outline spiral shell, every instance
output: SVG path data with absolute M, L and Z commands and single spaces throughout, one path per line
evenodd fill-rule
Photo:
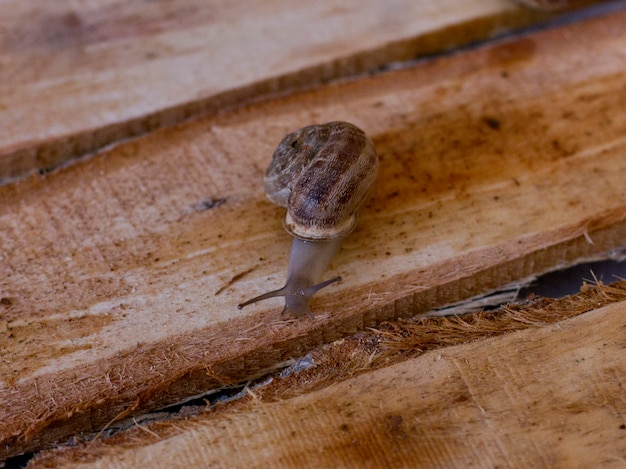
M 376 177 L 378 166 L 378 159 L 372 141 L 361 129 L 347 122 L 331 122 L 320 125 L 309 125 L 289 134 L 280 142 L 265 175 L 265 189 L 267 197 L 276 204 L 287 208 L 284 224 L 285 229 L 294 236 L 306 240 L 321 240 L 345 237 L 356 225 L 358 211 L 364 202 Z

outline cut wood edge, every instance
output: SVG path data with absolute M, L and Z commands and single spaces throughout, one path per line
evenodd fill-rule
M 277 430 L 284 433 L 286 425 L 282 411 L 265 411 L 273 406 L 288 407 L 293 411 L 301 405 L 295 402 L 316 402 L 337 401 L 350 394 L 368 392 L 363 385 L 364 381 L 382 382 L 377 376 L 385 374 L 398 377 L 413 374 L 416 381 L 424 379 L 424 374 L 419 369 L 438 356 L 444 355 L 468 362 L 484 359 L 484 352 L 493 348 L 494 340 L 502 343 L 513 342 L 519 347 L 518 354 L 523 355 L 524 347 L 541 348 L 547 334 L 567 334 L 571 331 L 591 343 L 609 339 L 598 333 L 584 333 L 585 324 L 597 323 L 605 318 L 618 322 L 626 307 L 626 279 L 612 284 L 584 284 L 579 294 L 557 299 L 539 298 L 524 304 L 510 304 L 489 312 L 480 311 L 472 315 L 395 321 L 384 324 L 377 330 L 371 330 L 323 346 L 309 354 L 289 369 L 249 389 L 245 397 L 210 408 L 194 407 L 195 416 L 184 412 L 179 415 L 143 417 L 131 427 L 108 438 L 97 437 L 73 447 L 62 447 L 40 453 L 29 463 L 28 468 L 65 466 L 70 467 L 106 467 L 109 463 L 121 467 L 131 467 L 144 457 L 143 451 L 153 451 L 159 461 L 171 461 L 175 454 L 184 454 L 189 460 L 177 467 L 204 467 L 210 456 L 227 451 L 222 446 L 248 445 L 247 439 L 256 439 L 254 434 L 245 434 L 244 428 L 256 419 L 274 418 L 278 415 Z M 431 400 L 430 407 L 423 409 L 429 422 L 437 418 L 436 412 L 444 413 L 451 389 L 441 389 L 441 404 Z M 471 439 L 480 438 L 478 421 L 464 421 L 464 431 Z M 292 468 L 292 464 L 277 464 L 285 459 L 266 459 L 257 446 L 252 446 L 257 458 L 264 463 Z M 217 466 L 241 467 L 234 448 L 231 459 L 215 459 Z M 331 419 L 329 405 L 321 405 L 319 420 L 328 423 Z M 299 432 L 292 435 L 298 448 L 307 447 L 301 440 L 310 437 Z M 386 399 L 394 399 L 387 389 L 376 399 L 384 409 Z M 225 441 L 206 428 L 219 427 L 227 436 Z M 269 437 L 277 452 L 291 452 L 278 442 Z M 221 440 L 220 449 L 215 449 L 214 441 L 203 441 L 209 435 Z M 396 445 L 416 444 L 414 439 L 393 440 Z M 582 341 L 572 344 L 571 348 L 584 350 L 589 344 Z M 308 460 L 312 455 L 306 453 L 302 455 L 291 454 L 291 458 Z M 511 433 L 506 440 L 524 437 L 519 433 Z M 446 428 L 441 426 L 435 430 L 443 438 Z M 351 463 L 359 459 L 347 449 L 352 456 Z M 505 351 L 508 345 L 495 347 Z M 399 376 L 394 370 L 402 366 Z M 401 414 L 405 409 L 394 409 Z M 337 428 L 328 428 L 332 434 Z M 335 449 L 327 457 L 333 457 Z

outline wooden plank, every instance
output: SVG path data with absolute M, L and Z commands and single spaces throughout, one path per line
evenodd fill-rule
M 248 379 L 316 346 L 390 318 L 413 315 L 623 244 L 626 233 L 626 132 L 626 12 L 622 12 L 513 41 L 419 64 L 414 67 L 286 98 L 160 131 L 58 172 L 0 188 L 1 309 L 0 390 L 0 454 L 1 458 L 104 426 L 115 417 L 162 406 L 221 385 Z M 281 227 L 282 211 L 265 200 L 260 181 L 273 148 L 286 132 L 306 124 L 336 119 L 350 120 L 370 132 L 381 157 L 381 174 L 356 231 L 347 239 L 328 276 L 342 274 L 344 281 L 323 292 L 314 304 L 315 320 L 280 321 L 278 300 L 261 303 L 239 313 L 235 306 L 243 299 L 283 283 L 290 240 Z
M 296 8 L 289 0 L 267 0 L 252 2 L 181 0 L 164 2 L 108 0 L 54 3 L 44 0 L 8 0 L 0 3 L 0 83 L 0 181 L 47 169 L 103 146 L 151 129 L 186 120 L 190 117 L 256 98 L 263 94 L 308 86 L 349 74 L 362 73 L 388 64 L 477 40 L 545 18 L 542 14 L 525 10 L 506 0 L 443 0 L 438 2 L 397 0 L 382 3 L 375 0 L 330 0 L 302 3 Z
M 249 398 L 218 406 L 187 419 L 172 415 L 171 420 L 138 425 L 109 439 L 39 455 L 33 462 L 33 467 L 131 468 L 153 461 L 181 468 L 221 467 L 512 467 L 621 467 L 626 456 L 625 428 L 626 396 L 623 390 L 626 373 L 626 355 L 623 351 L 626 322 L 626 281 L 563 300 L 547 301 L 465 319 L 440 318 L 391 325 L 396 337 L 375 333 L 335 343 L 308 358 L 312 366 L 251 389 Z M 394 360 L 409 353 L 420 356 L 394 364 Z M 591 309 L 588 313 L 570 320 L 562 319 Z M 476 341 L 476 337 L 496 337 Z
M 283 406 L 286 400 L 311 392 L 310 400 L 322 401 L 320 390 L 347 380 L 351 397 L 360 394 L 359 386 L 372 380 L 354 380 L 356 376 L 385 368 L 374 375 L 389 376 L 389 367 L 429 352 L 441 353 L 443 348 L 472 343 L 504 335 L 551 325 L 606 306 L 626 305 L 626 280 L 607 285 L 602 283 L 584 284 L 578 294 L 556 299 L 539 298 L 519 304 L 509 304 L 488 312 L 472 309 L 473 314 L 385 322 L 378 330 L 371 329 L 318 348 L 279 373 L 275 373 L 248 387 L 226 403 L 215 396 L 205 396 L 203 405 L 211 400 L 212 406 L 187 404 L 178 412 L 159 412 L 117 422 L 105 433 L 114 432 L 113 436 L 82 435 L 71 443 L 39 454 L 29 462 L 29 469 L 41 467 L 74 467 L 78 464 L 117 467 L 125 467 L 148 453 L 159 465 L 183 463 L 190 467 L 204 467 L 221 452 L 219 463 L 236 467 L 244 464 L 238 455 L 242 448 L 251 445 L 255 464 L 271 466 L 297 460 L 299 467 L 306 463 L 325 465 L 326 460 L 349 461 L 350 466 L 364 466 L 363 453 L 350 458 L 353 442 L 338 437 L 337 443 L 349 443 L 345 452 L 339 444 L 321 447 L 314 453 L 292 449 L 290 438 L 270 442 L 269 451 L 260 451 L 258 433 L 229 419 L 234 415 L 260 423 L 267 417 L 258 415 L 259 408 L 268 403 L 275 403 L 281 418 L 270 426 L 280 428 L 287 422 L 300 422 L 299 428 L 306 431 L 289 436 L 301 440 L 308 431 L 319 434 L 336 433 L 332 404 L 319 408 L 313 424 L 295 413 L 290 419 L 284 415 L 295 406 Z M 548 423 L 554 419 L 560 423 L 549 430 L 548 439 L 563 441 L 562 422 L 569 419 L 563 416 L 559 405 L 546 409 L 535 405 L 521 409 L 509 408 L 511 414 L 519 413 Z M 428 402 L 429 421 L 449 420 L 449 403 L 455 406 L 464 403 L 455 387 L 443 386 L 431 394 L 438 393 L 439 407 Z M 466 448 L 449 435 L 442 440 L 433 442 L 433 446 L 447 446 L 431 451 L 434 455 L 450 454 L 457 463 L 448 465 L 457 468 Z M 398 429 L 404 421 L 404 412 L 423 405 L 415 392 L 409 392 L 405 403 L 392 419 L 386 416 L 390 429 Z M 398 453 L 398 442 L 402 454 L 420 450 L 414 447 L 416 436 L 413 427 L 410 436 L 403 432 L 401 441 L 394 441 L 391 448 L 378 448 L 382 453 Z M 207 434 L 204 427 L 223 429 L 220 436 L 226 442 L 217 452 L 214 444 L 202 445 L 192 435 L 201 434 L 203 441 Z M 482 421 L 454 421 L 453 433 L 479 434 Z M 595 335 L 592 340 L 620 343 L 623 336 L 617 327 L 608 332 L 595 330 L 585 336 Z M 518 382 L 545 381 L 545 377 L 536 373 L 543 359 L 531 368 L 531 376 L 519 376 L 528 371 L 528 366 L 516 367 Z M 513 436 L 507 449 L 512 458 L 525 457 L 526 444 L 515 444 L 527 440 Z M 532 330 L 527 332 L 533 338 L 524 341 L 522 350 L 516 349 L 518 358 L 524 356 L 525 348 L 550 347 L 540 336 L 536 341 Z M 601 440 L 605 454 L 619 447 L 619 442 L 604 435 Z M 495 376 L 479 368 L 481 388 Z M 489 404 L 491 409 L 504 407 L 510 399 L 502 404 L 497 393 Z M 388 393 L 398 394 L 395 389 L 378 393 L 379 402 L 388 403 Z M 375 430 L 381 424 L 371 419 L 363 425 Z M 576 323 L 576 334 L 582 333 L 587 323 Z M 585 359 L 598 360 L 595 351 L 591 348 Z M 500 390 L 506 386 L 500 378 L 492 384 Z M 446 467 L 440 459 L 426 466 Z M 550 356 L 555 357 L 564 351 L 550 348 Z M 575 416 L 587 426 L 593 420 L 584 420 L 584 414 Z M 525 433 L 524 428 L 509 428 L 512 433 Z M 324 397 L 334 396 L 336 404 L 338 395 L 335 391 L 326 393 Z M 376 396 L 371 394 L 365 401 L 375 403 Z M 384 445 L 388 438 L 383 434 L 378 440 Z M 445 435 L 446 427 L 437 426 L 437 430 Z M 307 446 L 308 442 L 295 444 L 296 448 Z M 442 418 L 432 415 L 438 411 L 445 414 Z M 563 379 L 569 381 L 573 378 L 568 372 Z M 572 324 L 565 323 L 567 330 L 572 330 Z M 493 346 L 480 348 L 491 352 Z M 394 461 L 394 466 L 401 466 L 400 461 Z M 183 462 L 177 457 L 184 454 Z M 579 340 L 576 347 L 583 347 Z M 550 379 L 559 380 L 554 374 Z

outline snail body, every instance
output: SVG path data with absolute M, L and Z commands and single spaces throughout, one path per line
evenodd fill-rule
M 341 279 L 337 277 L 320 283 L 321 278 L 339 249 L 343 238 L 353 230 L 357 222 L 358 211 L 366 200 L 377 173 L 378 159 L 372 142 L 362 130 L 348 122 L 332 122 L 325 124 L 307 126 L 284 137 L 278 146 L 265 175 L 265 193 L 273 203 L 288 208 L 283 223 L 285 230 L 294 237 L 290 257 L 286 284 L 283 288 L 260 295 L 239 305 L 239 309 L 249 304 L 265 299 L 278 296 L 286 297 L 284 312 L 296 316 L 311 315 L 309 304 L 312 295 L 322 288 Z

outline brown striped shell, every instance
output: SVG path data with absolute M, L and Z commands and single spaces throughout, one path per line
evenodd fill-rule
M 378 159 L 372 141 L 361 129 L 347 122 L 332 122 L 320 125 L 309 125 L 289 134 L 279 143 L 265 176 L 265 190 L 268 198 L 277 205 L 288 207 L 284 223 L 285 229 L 294 236 L 306 240 L 316 240 L 340 238 L 352 231 L 356 224 L 358 211 L 365 201 L 377 173 Z

